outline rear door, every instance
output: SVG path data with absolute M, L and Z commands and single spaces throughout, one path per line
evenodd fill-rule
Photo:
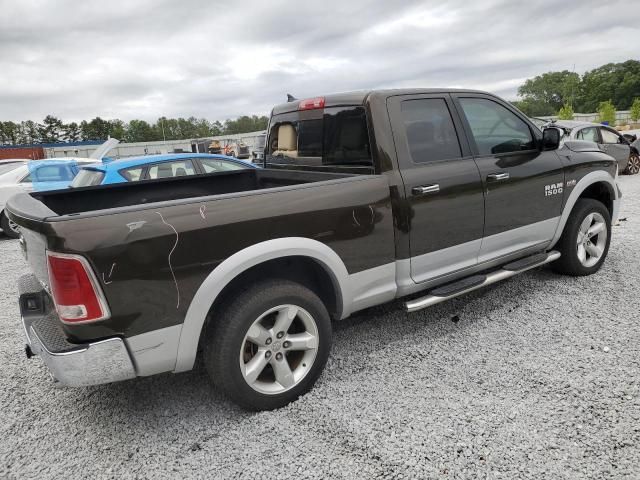
M 602 141 L 601 145 L 606 153 L 614 158 L 618 163 L 620 172 L 626 169 L 630 153 L 630 147 L 627 141 L 618 133 L 606 127 L 599 127 L 601 135 Z
M 411 256 L 411 277 L 416 282 L 423 282 L 462 269 L 476 265 L 482 237 L 484 218 L 484 204 L 481 178 L 448 94 L 433 94 L 429 95 L 408 95 L 390 97 L 387 102 L 401 175 L 403 179 L 407 206 Z
M 539 147 L 541 134 L 521 114 L 504 102 L 489 95 L 460 93 L 453 96 L 473 149 L 482 180 L 485 200 L 485 221 L 484 236 L 478 262 L 489 261 L 509 254 L 530 249 L 534 250 L 552 239 L 560 218 L 564 188 L 564 173 L 560 159 L 555 151 L 541 151 Z

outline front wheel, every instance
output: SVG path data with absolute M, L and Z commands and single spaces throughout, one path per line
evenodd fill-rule
M 625 173 L 630 175 L 634 175 L 640 173 L 640 155 L 637 153 L 630 153 L 629 160 L 627 166 L 624 172 Z
M 10 238 L 18 238 L 20 234 L 19 233 L 19 228 L 17 224 L 9 219 L 4 211 L 0 215 L 0 226 L 3 230 L 4 234 Z
M 284 406 L 310 390 L 321 373 L 328 358 L 331 342 L 331 323 L 326 307 L 314 292 L 302 285 L 288 280 L 270 280 L 256 284 L 240 293 L 224 305 L 212 318 L 205 334 L 204 357 L 205 364 L 214 384 L 236 403 L 250 410 L 270 410 Z
M 566 223 L 563 233 L 556 247 L 561 252 L 561 258 L 551 264 L 553 269 L 560 273 L 575 276 L 583 276 L 593 274 L 599 270 L 607 256 L 611 237 L 611 219 L 608 209 L 599 201 L 587 198 L 578 200 Z

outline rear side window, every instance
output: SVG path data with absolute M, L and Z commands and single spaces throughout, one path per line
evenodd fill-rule
M 143 170 L 142 166 L 137 168 L 133 168 L 122 170 L 119 173 L 128 181 L 137 181 L 141 180 Z
M 104 177 L 104 172 L 98 170 L 88 169 L 80 169 L 79 173 L 76 176 L 71 184 L 71 186 L 75 188 L 91 186 L 100 185 Z
M 580 140 L 591 141 L 597 143 L 600 141 L 598 135 L 597 129 L 594 126 L 589 128 L 585 128 L 578 131 L 576 135 L 576 139 Z
M 246 169 L 248 167 L 238 164 L 220 159 L 200 159 L 203 169 L 205 173 L 209 173 L 226 171 Z
M 75 173 L 68 165 L 44 165 L 33 169 L 31 173 L 32 181 L 41 182 L 55 182 L 70 181 L 75 177 Z
M 444 99 L 432 99 L 419 99 L 402 101 L 401 109 L 409 151 L 414 162 L 419 163 L 458 158 L 462 156 L 461 149 L 451 115 Z
M 4 164 L 0 163 L 0 175 L 7 173 L 18 168 L 23 165 L 20 163 L 8 163 Z
M 490 155 L 506 153 L 512 153 L 534 149 L 535 143 L 531 132 L 527 124 L 515 114 L 500 104 L 491 100 L 482 98 L 461 98 L 460 103 L 473 135 L 479 155 Z
M 277 115 L 272 118 L 269 134 L 267 163 L 278 164 L 290 164 L 316 166 L 372 167 L 368 130 L 364 107 L 344 106 L 307 111 L 294 112 Z
M 170 178 L 196 174 L 191 160 L 182 160 L 180 161 L 166 162 L 154 165 L 149 168 L 148 175 L 148 179 Z

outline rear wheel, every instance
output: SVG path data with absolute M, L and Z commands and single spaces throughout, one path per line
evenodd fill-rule
M 19 228 L 17 224 L 9 219 L 4 211 L 0 215 L 0 225 L 5 235 L 11 238 L 19 238 Z
M 321 373 L 328 357 L 331 341 L 331 322 L 325 306 L 316 294 L 302 285 L 286 280 L 270 280 L 259 283 L 239 294 L 221 308 L 206 330 L 204 353 L 205 364 L 214 384 L 236 403 L 250 410 L 269 410 L 281 407 L 295 400 L 311 388 Z
M 561 258 L 552 264 L 552 268 L 559 273 L 575 276 L 583 276 L 592 274 L 598 271 L 602 265 L 608 253 L 611 235 L 611 221 L 609 211 L 601 202 L 591 199 L 580 199 L 576 204 L 568 220 L 561 238 L 555 248 L 561 252 Z
M 628 163 L 624 173 L 631 175 L 639 174 L 640 170 L 640 154 L 631 152 Z

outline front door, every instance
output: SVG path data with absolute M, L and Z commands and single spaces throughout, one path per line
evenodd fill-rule
M 479 94 L 455 94 L 455 103 L 474 149 L 476 162 L 482 179 L 485 197 L 485 221 L 484 236 L 479 256 L 479 262 L 489 261 L 513 253 L 541 248 L 553 238 L 560 219 L 564 189 L 564 174 L 560 158 L 555 151 L 541 151 L 539 147 L 541 134 L 516 111 L 495 97 Z
M 403 179 L 407 209 L 411 256 L 410 272 L 414 282 L 424 282 L 461 269 L 476 265 L 483 232 L 484 214 L 483 190 L 480 176 L 449 95 L 445 94 L 409 95 L 389 97 L 388 105 L 401 175 Z

